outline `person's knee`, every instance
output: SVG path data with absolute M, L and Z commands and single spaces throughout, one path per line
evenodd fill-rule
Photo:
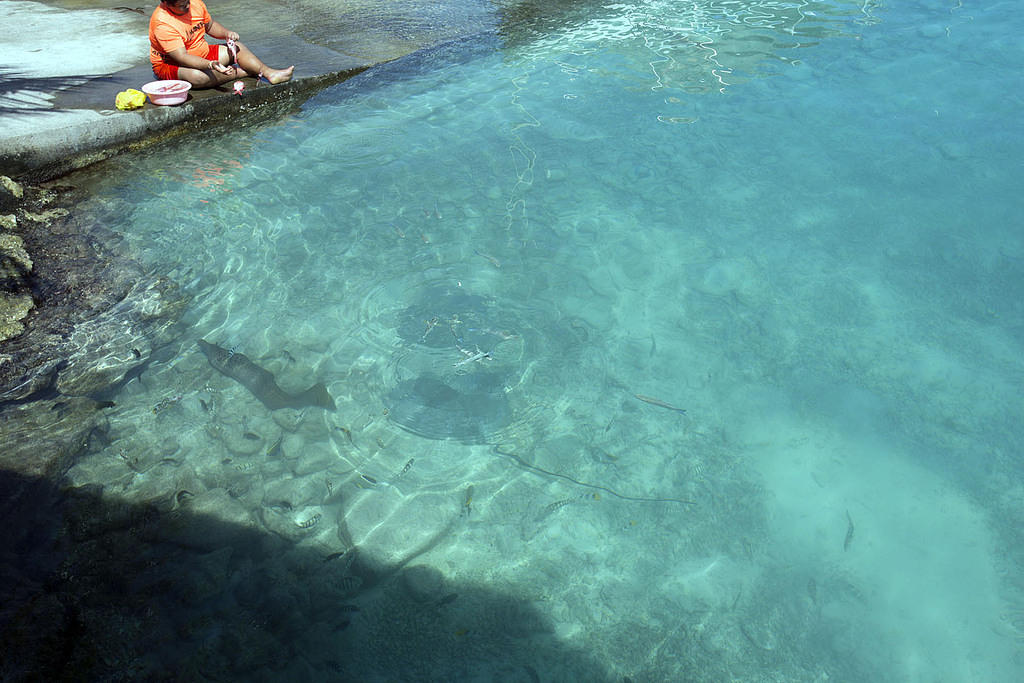
M 182 80 L 186 80 L 198 89 L 213 87 L 219 84 L 216 80 L 211 78 L 206 72 L 200 70 L 188 68 L 179 68 L 178 78 Z

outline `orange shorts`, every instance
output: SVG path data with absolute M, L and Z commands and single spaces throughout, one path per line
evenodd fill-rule
M 178 80 L 178 74 L 179 66 L 166 62 L 163 62 L 153 67 L 153 72 L 158 80 Z M 219 61 L 220 55 L 219 49 L 221 44 L 210 45 L 205 59 Z

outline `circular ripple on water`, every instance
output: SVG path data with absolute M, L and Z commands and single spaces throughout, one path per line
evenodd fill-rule
M 360 331 L 366 345 L 389 355 L 381 379 L 383 383 L 382 398 L 390 420 L 403 429 L 428 439 L 450 439 L 465 443 L 499 443 L 523 435 L 534 434 L 553 413 L 546 408 L 559 401 L 569 385 L 604 374 L 603 357 L 584 351 L 580 336 L 553 307 L 533 298 L 495 293 L 504 282 L 495 280 L 493 275 L 476 279 L 462 276 L 458 266 L 402 276 L 368 294 L 362 305 Z
M 391 420 L 404 429 L 431 439 L 451 439 L 468 443 L 486 443 L 491 435 L 509 426 L 514 420 L 514 409 L 509 393 L 523 372 L 523 360 L 527 346 L 537 335 L 534 324 L 501 304 L 498 297 L 475 293 L 472 283 L 443 278 L 423 285 L 412 302 L 397 315 L 396 330 L 401 342 L 401 351 L 394 355 L 389 374 L 389 390 L 385 400 Z

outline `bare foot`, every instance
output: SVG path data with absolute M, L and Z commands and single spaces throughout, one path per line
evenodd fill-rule
M 269 69 L 262 75 L 272 84 L 276 84 L 288 81 L 293 77 L 294 66 L 291 66 L 286 69 Z

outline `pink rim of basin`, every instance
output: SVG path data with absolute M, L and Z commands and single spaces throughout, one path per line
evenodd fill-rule
M 162 80 L 148 83 L 142 86 L 142 90 L 146 93 L 151 101 L 157 105 L 175 105 L 184 102 L 187 98 L 191 85 L 189 82 L 181 80 Z

